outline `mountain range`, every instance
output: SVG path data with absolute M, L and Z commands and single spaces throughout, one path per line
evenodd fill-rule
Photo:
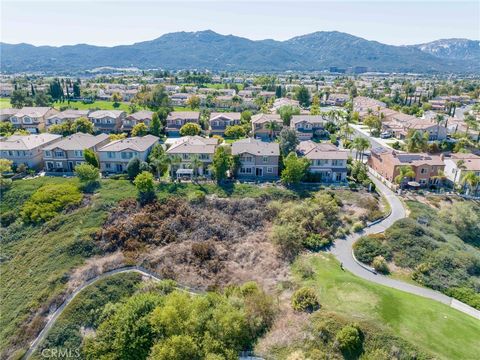
M 290 70 L 305 71 L 324 70 L 333 67 L 342 68 L 363 67 L 370 71 L 432 73 L 478 73 L 480 69 L 480 41 L 461 39 L 446 39 L 424 44 L 405 46 L 388 45 L 339 32 L 317 32 L 292 38 L 286 41 L 266 40 L 253 40 L 232 35 L 222 35 L 210 30 L 205 31 L 168 33 L 154 40 L 125 45 L 110 47 L 81 44 L 56 47 L 0 43 L 0 63 L 2 72 L 39 72 L 56 73 L 82 71 L 104 66 L 123 68 L 128 67 L 136 67 L 142 69 L 199 69 L 241 71 L 283 71 Z

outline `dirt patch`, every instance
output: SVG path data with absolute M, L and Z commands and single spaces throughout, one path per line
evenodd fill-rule
M 202 289 L 211 289 L 255 280 L 267 290 L 273 290 L 278 282 L 287 280 L 290 275 L 288 262 L 282 259 L 269 239 L 271 222 L 274 215 L 264 199 L 229 199 L 211 198 L 197 204 L 193 204 L 179 198 L 173 198 L 140 208 L 132 201 L 124 201 L 114 210 L 101 231 L 96 234 L 97 244 L 106 252 L 123 252 L 127 258 L 153 270 L 161 276 L 173 279 L 187 286 Z

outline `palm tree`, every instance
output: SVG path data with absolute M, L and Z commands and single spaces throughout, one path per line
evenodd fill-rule
M 172 157 L 167 158 L 170 160 L 168 161 L 170 168 L 170 176 L 172 180 L 174 178 L 173 174 L 176 166 L 182 162 L 180 156 L 176 155 Z
M 370 143 L 366 138 L 360 137 L 356 137 L 358 138 L 355 138 L 352 144 L 352 147 L 356 150 L 357 150 L 356 156 L 356 160 L 358 160 L 358 155 L 360 152 L 360 160 L 363 162 L 364 151 L 368 149 L 370 147 Z
M 472 191 L 474 196 L 475 196 L 478 191 L 478 190 L 480 183 L 480 176 L 475 175 L 474 171 L 469 171 L 463 176 L 461 182 L 464 186 L 468 185 L 469 190 Z M 467 194 L 468 196 L 469 192 L 468 190 Z
M 155 167 L 157 173 L 157 177 L 159 181 L 161 177 L 168 167 L 170 160 L 169 156 L 167 154 L 163 153 L 158 157 L 151 160 L 151 164 Z
M 423 134 L 420 131 L 416 130 L 416 131 L 412 132 L 408 135 L 406 143 L 407 145 L 407 151 L 410 152 L 416 152 L 425 151 L 428 145 L 428 133 Z
M 435 118 L 435 119 L 437 126 L 436 136 L 436 140 L 438 140 L 439 136 L 439 131 L 440 123 L 444 121 L 444 116 L 440 114 L 437 114 Z
M 457 178 L 458 171 L 461 170 L 465 170 L 466 168 L 465 161 L 461 159 L 456 164 L 456 166 L 454 178 L 454 182 L 456 182 Z
M 193 171 L 193 175 L 195 179 L 196 178 L 198 174 L 198 170 L 203 166 L 203 162 L 200 159 L 198 155 L 193 155 L 191 158 L 191 163 L 190 165 Z
M 274 137 L 274 133 L 279 129 L 279 127 L 278 123 L 274 120 L 270 120 L 265 126 L 266 129 L 269 130 L 270 130 L 270 137 L 271 141 Z
M 416 174 L 415 173 L 410 165 L 404 165 L 399 168 L 399 175 L 396 176 L 394 180 L 396 184 L 398 184 L 402 187 L 405 180 L 410 178 L 414 178 Z

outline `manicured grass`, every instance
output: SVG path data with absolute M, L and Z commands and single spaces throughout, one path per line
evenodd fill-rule
M 314 271 L 313 277 L 305 279 L 298 277 L 298 281 L 305 285 L 313 287 L 317 291 L 323 311 L 333 311 L 349 317 L 354 321 L 360 322 L 364 321 L 382 324 L 399 336 L 426 351 L 442 359 L 473 359 L 477 357 L 480 351 L 480 324 L 478 320 L 440 303 L 393 289 L 371 283 L 355 276 L 349 272 L 341 270 L 339 264 L 332 256 L 324 254 L 306 255 L 302 260 L 309 264 Z M 293 268 L 298 270 L 300 259 Z
M 81 101 L 70 101 L 70 103 L 66 102 L 57 102 L 52 105 L 57 109 L 67 106 L 71 108 L 82 110 L 96 109 L 98 108 L 102 110 L 122 110 L 128 113 L 130 112 L 129 103 L 123 102 L 119 103 L 119 107 L 114 107 L 114 102 L 108 101 L 99 100 L 92 103 L 84 103 Z
M 7 108 L 11 108 L 10 99 L 8 98 L 0 98 L 0 109 Z

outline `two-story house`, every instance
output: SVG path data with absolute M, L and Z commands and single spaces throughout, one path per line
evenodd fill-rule
M 232 155 L 237 156 L 241 165 L 238 168 L 236 176 L 240 179 L 273 180 L 279 176 L 279 159 L 280 155 L 279 144 L 274 142 L 263 142 L 263 141 L 251 138 L 248 138 L 237 141 L 232 144 Z
M 87 118 L 89 113 L 89 110 L 78 110 L 68 109 L 61 112 L 54 114 L 50 116 L 46 119 L 46 124 L 47 130 L 50 126 L 55 125 L 62 124 L 68 122 L 72 122 L 76 120 L 81 117 L 83 117 Z
M 165 130 L 168 136 L 179 136 L 180 128 L 184 125 L 188 123 L 192 123 L 199 124 L 199 119 L 200 113 L 196 111 L 174 111 L 169 114 L 166 120 L 167 125 Z
M 441 156 L 422 153 L 401 153 L 380 147 L 371 150 L 371 155 L 368 160 L 368 164 L 373 171 L 391 184 L 395 185 L 395 179 L 400 173 L 401 166 L 409 166 L 413 171 L 415 176 L 408 179 L 403 179 L 404 183 L 411 181 L 418 183 L 421 186 L 438 185 L 440 181 L 439 176 L 444 170 L 445 166 Z
M 63 137 L 57 134 L 41 133 L 43 134 L 21 135 L 13 135 L 7 138 L 0 139 L 0 157 L 12 161 L 14 167 L 22 164 L 26 165 L 29 169 L 39 170 L 43 168 L 43 148 L 57 141 Z
M 209 167 L 212 163 L 214 154 L 217 146 L 218 146 L 218 139 L 214 138 L 206 138 L 199 136 L 186 136 L 180 138 L 165 151 L 172 160 L 172 176 L 179 178 L 183 177 L 202 176 L 208 177 L 211 175 Z M 200 161 L 202 165 L 195 169 L 194 170 L 195 165 L 191 162 L 195 158 Z
M 100 110 L 89 113 L 88 117 L 94 125 L 96 132 L 114 133 L 120 131 L 124 120 L 126 116 L 126 112 L 119 110 Z
M 5 109 L 0 109 L 0 121 L 3 122 L 10 121 L 10 118 L 20 111 L 19 109 L 11 108 L 3 108 Z
M 348 151 L 339 149 L 334 144 L 328 143 L 317 143 L 309 140 L 307 141 L 301 141 L 296 150 L 299 156 L 305 157 L 310 163 L 309 172 L 317 175 L 319 182 L 333 182 L 337 183 L 347 181 L 347 169 Z
M 142 161 L 146 161 L 150 152 L 154 145 L 158 143 L 159 139 L 158 137 L 151 135 L 147 135 L 142 137 L 133 137 L 111 142 L 101 147 L 97 151 L 99 158 L 101 171 L 105 173 L 122 173 L 126 171 L 128 163 L 131 159 L 135 157 Z
M 96 150 L 109 142 L 109 136 L 105 134 L 94 135 L 82 133 L 75 133 L 43 148 L 43 155 L 45 167 L 45 171 L 50 174 L 64 174 L 71 175 L 77 165 L 85 162 L 84 155 L 84 151 L 87 149 Z
M 444 158 L 445 168 L 445 175 L 451 183 L 460 184 L 463 177 L 467 172 L 473 172 L 476 176 L 480 176 L 480 156 L 474 154 L 468 153 L 454 153 L 450 156 Z
M 252 134 L 255 138 L 259 138 L 263 140 L 273 140 L 279 134 L 283 127 L 283 122 L 279 114 L 264 114 L 262 113 L 252 116 L 251 122 L 252 128 Z
M 136 112 L 129 115 L 124 119 L 122 124 L 121 131 L 128 132 L 132 130 L 134 126 L 140 123 L 144 123 L 148 128 L 150 126 L 154 112 L 152 111 L 145 110 L 141 110 L 141 111 Z
M 305 140 L 309 140 L 313 138 L 321 135 L 324 130 L 324 127 L 327 121 L 322 115 L 293 115 L 290 123 L 290 127 L 295 130 L 300 141 Z
M 210 125 L 210 133 L 213 135 L 219 135 L 223 136 L 225 131 L 227 127 L 240 124 L 241 113 L 237 112 L 229 112 L 227 113 L 211 113 L 209 121 Z
M 58 111 L 51 107 L 23 107 L 22 109 L 9 118 L 14 127 L 23 129 L 33 134 L 37 134 L 45 129 L 46 119 L 50 116 L 54 114 L 58 113 Z

